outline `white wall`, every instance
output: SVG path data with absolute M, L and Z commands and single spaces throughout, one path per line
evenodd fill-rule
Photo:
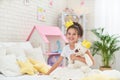
M 0 41 L 25 41 L 31 30 L 34 25 L 56 25 L 58 24 L 57 19 L 58 21 L 58 15 L 66 6 L 66 2 L 68 1 L 64 0 L 53 0 L 53 4 L 51 7 L 49 4 L 50 0 L 0 0 Z M 38 21 L 37 18 L 37 10 L 38 6 L 42 6 L 45 10 L 46 8 L 46 21 L 44 22 Z M 24 1 L 29 1 L 29 4 L 27 5 L 24 4 Z

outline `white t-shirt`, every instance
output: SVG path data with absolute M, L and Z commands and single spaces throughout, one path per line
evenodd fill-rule
M 70 60 L 70 55 L 74 53 L 74 50 L 71 50 L 69 45 L 66 45 L 63 49 L 61 55 L 63 57 L 68 59 L 69 62 Z

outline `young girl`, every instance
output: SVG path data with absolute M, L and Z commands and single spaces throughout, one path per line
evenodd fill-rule
M 71 24 L 71 26 L 67 28 L 66 37 L 67 38 L 69 43 L 64 47 L 60 56 L 56 63 L 55 63 L 47 73 L 48 76 L 52 71 L 56 69 L 62 61 L 63 59 L 67 57 L 69 62 L 71 59 L 72 61 L 76 60 L 81 61 L 85 63 L 86 63 L 85 60 L 85 58 L 77 56 L 74 54 L 75 43 L 77 43 L 80 37 L 81 38 L 83 35 L 83 30 L 80 24 L 79 24 L 75 22 L 74 21 L 72 26 Z M 86 51 L 86 55 L 87 53 L 93 62 L 94 63 L 93 57 L 92 56 L 90 52 L 88 51 Z

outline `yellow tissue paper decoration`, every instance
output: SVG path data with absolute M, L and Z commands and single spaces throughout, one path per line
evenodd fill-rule
M 35 60 L 31 58 L 29 58 L 29 60 L 33 65 L 35 69 L 37 69 L 38 72 L 43 73 L 44 73 L 44 74 L 48 72 L 51 67 L 51 66 L 48 65 L 42 62 Z
M 71 27 L 69 26 L 73 25 L 73 22 L 74 21 L 70 20 L 66 22 L 65 25 L 66 28 Z
M 34 75 L 37 71 L 33 66 L 32 63 L 29 62 L 29 60 L 25 61 L 26 62 L 20 61 L 18 59 L 17 63 L 19 64 L 21 73 L 24 74 Z
M 85 39 L 82 43 L 82 47 L 83 46 L 86 48 L 90 48 L 91 46 L 91 42 L 90 42 L 86 40 Z

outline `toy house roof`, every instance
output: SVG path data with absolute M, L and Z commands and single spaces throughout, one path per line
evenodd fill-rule
M 27 39 L 27 42 L 29 40 L 31 36 L 34 31 L 34 30 L 38 30 L 37 31 L 41 36 L 46 43 L 49 43 L 49 39 L 48 41 L 47 36 L 60 36 L 66 43 L 67 41 L 67 40 L 59 28 L 60 27 L 52 26 L 34 26 L 32 30 Z

